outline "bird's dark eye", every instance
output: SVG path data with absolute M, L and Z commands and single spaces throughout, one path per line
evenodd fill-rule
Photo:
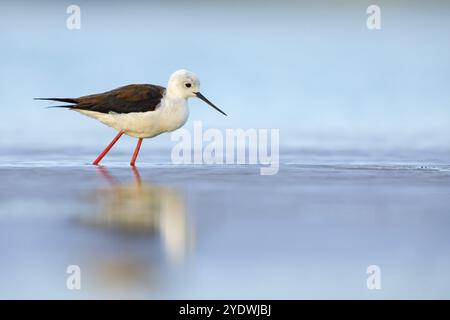
M 190 83 L 186 83 L 185 85 L 188 89 L 189 87 L 190 89 L 191 85 Z

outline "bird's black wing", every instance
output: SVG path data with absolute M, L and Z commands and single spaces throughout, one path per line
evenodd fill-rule
M 142 112 L 153 111 L 158 107 L 165 92 L 165 88 L 161 86 L 145 84 L 132 84 L 99 94 L 95 94 L 76 98 L 39 98 L 43 100 L 50 100 L 71 103 L 73 105 L 61 106 L 77 110 L 85 110 L 103 113 L 108 113 L 112 112 L 117 113 L 123 113 Z

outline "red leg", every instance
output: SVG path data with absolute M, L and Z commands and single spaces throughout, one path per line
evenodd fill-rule
M 99 163 L 103 158 L 110 150 L 119 139 L 122 136 L 123 132 L 119 132 L 113 140 L 105 149 L 98 157 L 94 160 L 93 165 L 98 165 Z
M 142 142 L 142 140 L 144 139 L 140 138 L 139 137 L 137 145 L 134 152 L 132 159 L 130 163 L 131 166 L 135 166 L 135 162 L 139 152 Z

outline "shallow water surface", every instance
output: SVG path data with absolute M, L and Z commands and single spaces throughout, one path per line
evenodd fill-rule
M 145 154 L 136 170 L 129 168 L 120 153 L 106 159 L 104 167 L 91 167 L 88 156 L 59 156 L 46 161 L 37 154 L 26 161 L 18 159 L 16 154 L 2 155 L 0 166 L 0 278 L 1 298 L 449 298 L 450 286 L 448 249 L 450 220 L 449 210 L 450 170 L 445 153 L 434 155 L 435 161 L 404 161 L 415 157 L 407 155 L 390 162 L 388 157 L 341 154 L 329 159 L 319 152 L 294 151 L 284 153 L 279 173 L 273 176 L 260 176 L 256 166 L 176 166 L 167 161 L 165 152 Z M 82 289 L 77 291 L 66 289 L 66 268 L 70 265 L 79 265 L 82 273 Z M 374 264 L 380 266 L 382 273 L 382 290 L 368 290 L 366 268 Z

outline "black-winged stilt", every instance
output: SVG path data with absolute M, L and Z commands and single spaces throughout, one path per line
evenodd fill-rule
M 119 131 L 115 138 L 92 163 L 97 166 L 103 158 L 123 134 L 138 138 L 137 144 L 130 165 L 134 167 L 143 139 L 154 137 L 162 133 L 174 131 L 184 125 L 187 120 L 189 113 L 187 99 L 196 96 L 224 115 L 227 115 L 199 92 L 200 84 L 198 77 L 193 73 L 186 70 L 178 70 L 170 76 L 167 88 L 158 85 L 142 84 L 134 84 L 121 87 L 107 92 L 74 98 L 36 98 L 36 100 L 47 100 L 70 103 L 70 105 L 56 106 L 55 107 L 69 108 L 90 117 L 94 118 L 107 125 Z

